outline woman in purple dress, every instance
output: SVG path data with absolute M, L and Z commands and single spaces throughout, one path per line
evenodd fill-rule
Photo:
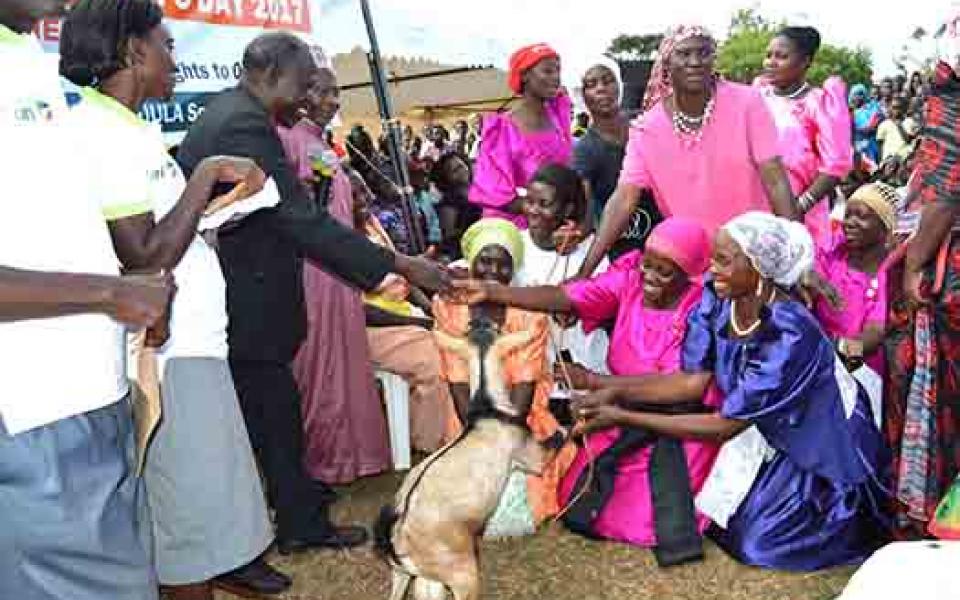
M 575 407 L 584 432 L 615 426 L 641 427 L 679 438 L 727 440 L 697 501 L 697 507 L 715 521 L 714 538 L 728 552 L 743 563 L 786 570 L 805 571 L 862 562 L 885 538 L 887 519 L 882 511 L 888 501 L 881 467 L 887 464 L 887 452 L 873 418 L 867 396 L 845 369 L 811 313 L 789 294 L 804 273 L 813 266 L 813 242 L 804 226 L 754 211 L 733 219 L 718 233 L 711 268 L 715 279 L 707 285 L 699 308 L 691 316 L 684 345 L 682 374 L 622 379 L 622 383 L 582 399 Z M 680 415 L 653 414 L 629 410 L 632 402 L 671 404 L 698 400 L 712 383 L 726 396 L 720 413 Z

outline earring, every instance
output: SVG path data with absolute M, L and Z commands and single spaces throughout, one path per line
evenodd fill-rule
M 762 277 L 758 275 L 758 280 L 756 292 L 756 296 L 759 298 L 763 296 L 764 282 Z

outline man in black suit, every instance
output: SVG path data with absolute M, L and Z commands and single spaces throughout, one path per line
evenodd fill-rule
M 436 290 L 446 284 L 446 273 L 434 263 L 393 253 L 376 246 L 338 222 L 309 199 L 286 158 L 275 127 L 302 106 L 309 91 L 329 74 L 319 69 L 308 46 L 293 35 L 278 32 L 261 35 L 248 46 L 243 57 L 244 74 L 238 86 L 214 98 L 181 144 L 177 157 L 187 177 L 206 156 L 229 155 L 253 158 L 277 183 L 282 199 L 277 207 L 251 215 L 219 236 L 219 252 L 226 280 L 229 323 L 230 364 L 251 439 L 265 475 L 270 500 L 277 513 L 277 535 L 279 551 L 285 553 L 311 547 L 349 547 L 366 542 L 366 530 L 356 527 L 333 527 L 326 512 L 332 496 L 326 487 L 310 480 L 302 466 L 302 427 L 299 393 L 289 366 L 307 330 L 300 270 L 303 258 L 313 259 L 349 283 L 366 290 L 375 288 L 389 272 L 401 273 L 416 285 Z M 351 340 L 331 339 L 330 344 L 345 344 Z

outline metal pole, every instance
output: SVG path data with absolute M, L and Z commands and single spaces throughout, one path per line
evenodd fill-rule
M 387 135 L 390 158 L 395 168 L 395 174 L 398 179 L 395 183 L 401 191 L 401 204 L 403 217 L 410 235 L 411 250 L 415 254 L 421 254 L 426 247 L 413 201 L 405 154 L 402 147 L 402 130 L 399 120 L 394 118 L 392 104 L 382 64 L 382 60 L 368 0 L 360 0 L 361 7 L 370 43 L 368 58 L 371 74 L 371 80 L 375 93 L 381 118 L 382 126 Z

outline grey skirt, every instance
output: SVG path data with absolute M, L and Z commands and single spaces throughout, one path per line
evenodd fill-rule
M 143 490 L 131 467 L 134 450 L 133 425 L 129 403 L 125 400 L 109 406 L 10 437 L 0 421 L 0 598 L 7 600 L 155 600 L 158 588 L 137 528 Z
M 273 533 L 259 476 L 227 362 L 213 358 L 175 358 L 168 361 L 164 369 L 162 385 L 163 416 L 147 452 L 144 474 L 152 524 L 152 537 L 156 570 L 163 585 L 180 585 L 205 581 L 244 565 L 258 557 L 272 543 Z

